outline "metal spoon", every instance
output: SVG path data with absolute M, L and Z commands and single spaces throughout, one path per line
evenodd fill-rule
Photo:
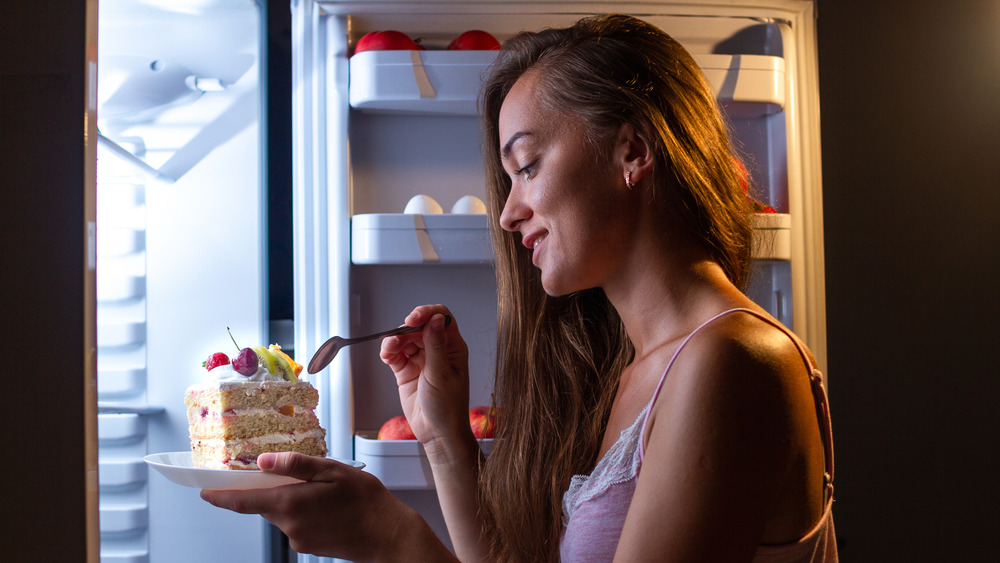
M 314 374 L 327 367 L 343 347 L 384 337 L 421 332 L 427 324 L 415 327 L 405 326 L 361 337 L 347 338 L 336 336 L 332 337 L 319 347 L 308 365 L 308 374 Z M 449 315 L 445 315 L 445 326 L 450 325 L 452 319 Z

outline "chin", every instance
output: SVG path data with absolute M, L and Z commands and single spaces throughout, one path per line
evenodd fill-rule
M 570 292 L 565 292 L 555 291 L 548 289 L 543 286 L 543 288 L 546 294 L 550 297 L 561 297 L 566 295 Z
M 589 288 L 578 282 L 573 283 L 568 280 L 557 280 L 549 279 L 544 274 L 541 281 L 543 289 L 548 296 L 553 297 L 560 297 L 568 295 L 572 293 L 584 290 Z

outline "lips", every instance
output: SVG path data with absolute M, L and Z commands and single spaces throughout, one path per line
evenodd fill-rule
M 540 244 L 547 236 L 548 232 L 538 232 L 524 237 L 522 242 L 525 247 L 532 249 L 533 252 L 532 257 L 532 263 L 537 265 L 537 250 Z
M 540 232 L 527 235 L 523 238 L 522 243 L 525 247 L 532 249 L 536 248 L 540 242 L 542 240 L 547 236 L 547 232 Z

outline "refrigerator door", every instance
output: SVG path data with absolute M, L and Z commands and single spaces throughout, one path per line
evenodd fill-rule
M 268 529 L 262 519 L 217 509 L 201 500 L 198 490 L 173 484 L 143 464 L 145 454 L 189 450 L 184 390 L 201 379 L 201 363 L 214 351 L 232 352 L 227 326 L 242 343 L 266 343 L 264 215 L 260 64 L 260 15 L 254 3 L 227 0 L 135 3 L 129 0 L 102 0 L 99 13 L 98 126 L 102 135 L 98 156 L 98 216 L 97 220 L 99 456 L 101 556 L 103 562 L 266 561 Z

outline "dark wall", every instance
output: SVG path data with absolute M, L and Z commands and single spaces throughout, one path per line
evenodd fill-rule
M 84 415 L 85 379 L 85 245 L 84 184 L 86 167 L 84 145 L 86 4 L 82 2 L 3 0 L 4 14 L 0 21 L 0 249 L 0 343 L 4 351 L 0 405 L 0 481 L 3 515 L 0 519 L 0 559 L 7 561 L 87 561 Z
M 997 366 L 1000 272 L 1000 4 L 994 0 L 871 2 L 864 0 L 821 1 L 818 18 L 829 366 L 837 462 L 835 515 L 842 556 L 847 561 L 984 561 L 996 556 L 995 533 L 1000 447 L 997 428 L 1000 370 Z
M 290 7 L 287 1 L 265 1 L 266 27 L 267 122 L 268 250 L 268 320 L 292 320 L 294 300 L 293 271 L 292 187 L 292 76 L 291 19 Z

